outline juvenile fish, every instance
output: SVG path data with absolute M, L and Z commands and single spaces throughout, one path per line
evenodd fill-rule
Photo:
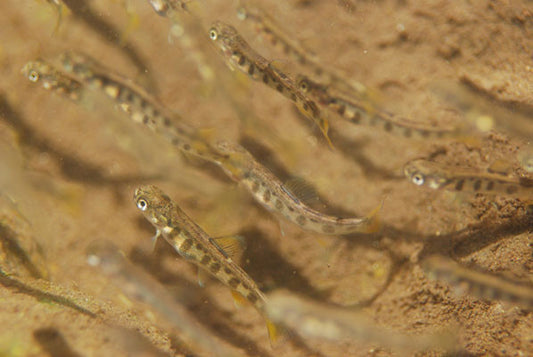
M 427 258 L 422 261 L 422 267 L 430 277 L 439 280 L 443 280 L 451 285 L 457 290 L 462 293 L 466 292 L 482 299 L 495 300 L 504 300 L 530 310 L 533 308 L 533 287 L 530 286 L 513 283 L 501 277 L 490 274 L 477 271 L 463 267 L 451 259 L 439 255 L 435 255 Z
M 183 338 L 192 345 L 191 347 L 202 351 L 210 356 L 242 356 L 242 354 L 226 347 L 219 342 L 217 337 L 200 325 L 187 309 L 180 301 L 187 300 L 183 291 L 176 300 L 175 294 L 171 294 L 157 281 L 144 271 L 133 264 L 111 243 L 107 241 L 100 241 L 91 243 L 87 252 L 87 261 L 90 266 L 97 267 L 106 275 L 128 296 L 148 304 L 176 329 L 180 332 L 180 338 Z
M 15 276 L 20 275 L 22 276 L 27 275 L 37 279 L 49 279 L 48 263 L 44 254 L 41 246 L 35 238 L 35 234 L 32 231 L 31 224 L 19 211 L 15 203 L 4 194 L 0 192 L 0 273 L 3 273 Z M 3 170 L 8 169 L 4 165 Z
M 313 75 L 331 85 L 337 86 L 350 91 L 357 96 L 363 98 L 367 97 L 370 95 L 368 88 L 359 82 L 346 80 L 347 75 L 332 68 L 328 68 L 321 63 L 317 56 L 292 39 L 276 22 L 273 18 L 260 8 L 252 6 L 248 4 L 241 4 L 237 11 L 237 17 L 242 20 L 249 20 L 254 23 L 257 32 L 267 39 L 271 44 L 282 52 L 291 57 L 299 64 L 310 69 Z
M 83 54 L 71 52 L 63 54 L 61 60 L 65 70 L 78 77 L 90 87 L 101 91 L 117 103 L 120 109 L 127 113 L 133 121 L 144 125 L 164 137 L 181 151 L 198 156 L 204 159 L 211 161 L 220 159 L 217 153 L 196 129 L 186 124 L 181 117 L 167 109 L 141 89 L 123 79 L 123 77 L 116 75 L 105 69 L 95 60 Z
M 217 144 L 217 148 L 226 158 L 218 163 L 225 172 L 234 180 L 242 184 L 253 196 L 259 202 L 270 211 L 277 213 L 306 230 L 326 234 L 336 235 L 356 233 L 374 233 L 379 227 L 378 213 L 381 205 L 366 217 L 360 218 L 341 218 L 323 214 L 309 207 L 297 197 L 273 174 L 269 170 L 259 163 L 255 159 L 246 149 L 239 145 L 222 141 Z
M 407 119 L 386 111 L 374 107 L 370 102 L 359 99 L 349 93 L 334 88 L 314 81 L 305 76 L 298 76 L 297 83 L 300 89 L 305 93 L 316 99 L 317 102 L 327 107 L 332 112 L 354 124 L 367 126 L 378 127 L 382 130 L 392 134 L 409 138 L 414 137 L 426 139 L 432 138 L 457 137 L 460 133 L 459 128 L 453 127 L 438 127 L 430 126 Z
M 59 94 L 67 98 L 76 102 L 81 100 L 83 91 L 83 85 L 78 81 L 70 77 L 58 70 L 52 65 L 41 59 L 37 59 L 37 60 L 26 63 L 20 72 L 29 80 L 34 83 L 40 83 L 45 89 L 57 92 Z
M 297 333 L 310 339 L 320 338 L 336 341 L 350 341 L 357 340 L 378 344 L 383 347 L 412 351 L 433 348 L 453 349 L 456 345 L 456 337 L 452 334 L 421 335 L 413 336 L 405 335 L 385 330 L 381 327 L 376 326 L 371 320 L 368 315 L 355 309 L 331 305 L 298 296 L 285 291 L 275 291 L 269 295 L 267 310 L 272 320 L 282 322 Z
M 405 164 L 403 170 L 406 177 L 415 185 L 428 187 L 432 189 L 444 189 L 454 191 L 500 195 L 521 198 L 529 198 L 533 197 L 533 183 L 524 179 L 512 179 L 501 175 L 486 173 L 482 173 L 472 170 L 443 166 L 437 163 L 422 159 L 415 159 Z
M 300 90 L 292 79 L 271 65 L 271 62 L 266 59 L 249 46 L 249 44 L 240 36 L 235 28 L 217 20 L 212 26 L 209 31 L 209 37 L 215 44 L 217 48 L 227 62 L 231 69 L 237 68 L 238 69 L 253 79 L 261 82 L 277 91 L 295 103 L 299 110 L 303 113 L 318 126 L 330 145 L 331 145 L 328 135 L 329 123 L 323 116 L 317 104 Z
M 226 250 L 222 247 L 199 226 L 174 202 L 161 190 L 154 186 L 143 186 L 136 189 L 134 195 L 134 202 L 148 221 L 154 225 L 157 230 L 157 236 L 162 235 L 167 242 L 184 258 L 212 275 L 235 292 L 250 302 L 258 312 L 265 316 L 266 297 L 259 289 L 257 285 L 245 271 L 237 265 Z M 267 325 L 271 341 L 275 341 L 277 337 L 276 327 L 267 319 Z
M 62 6 L 68 9 L 71 16 L 75 18 L 77 22 L 85 25 L 93 32 L 98 35 L 101 39 L 110 44 L 123 54 L 137 68 L 139 75 L 139 79 L 148 87 L 152 90 L 156 90 L 156 86 L 154 80 L 151 75 L 153 72 L 147 64 L 148 62 L 139 50 L 135 47 L 133 43 L 126 39 L 126 35 L 115 25 L 115 21 L 108 21 L 102 13 L 93 8 L 93 2 L 82 0 L 50 0 L 53 2 L 61 2 Z M 129 26 L 134 26 L 135 19 L 130 17 L 130 22 Z M 136 16 L 130 13 L 129 17 Z

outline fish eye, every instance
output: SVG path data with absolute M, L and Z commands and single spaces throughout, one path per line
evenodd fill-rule
M 413 175 L 411 180 L 414 184 L 419 186 L 424 184 L 425 180 L 424 175 L 420 174 L 421 173 L 417 173 Z
M 28 79 L 32 82 L 37 82 L 39 79 L 39 73 L 37 71 L 33 70 L 28 74 Z
M 137 207 L 142 211 L 146 211 L 147 207 L 148 209 L 148 205 L 147 201 L 141 198 L 137 200 Z
M 308 84 L 307 80 L 301 80 L 299 84 L 300 89 L 304 92 L 307 92 L 309 88 L 309 82 Z
M 213 41 L 216 40 L 217 40 L 218 36 L 218 32 L 214 29 L 211 29 L 209 32 L 209 36 Z

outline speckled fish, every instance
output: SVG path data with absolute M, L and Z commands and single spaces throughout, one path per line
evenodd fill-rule
M 271 65 L 271 62 L 266 59 L 249 46 L 249 44 L 240 36 L 235 28 L 217 20 L 212 26 L 209 31 L 209 37 L 213 41 L 231 69 L 238 69 L 253 79 L 261 82 L 277 91 L 295 103 L 299 110 L 303 113 L 319 127 L 327 141 L 331 145 L 328 135 L 329 123 L 323 116 L 317 104 L 300 90 L 292 79 Z
M 55 68 L 55 67 L 43 60 L 37 58 L 37 60 L 26 63 L 20 72 L 31 82 L 41 84 L 45 89 L 53 91 L 74 101 L 78 101 L 81 100 L 83 92 L 83 85 L 78 81 L 68 76 Z
M 157 230 L 157 236 L 162 235 L 167 242 L 184 258 L 212 275 L 238 295 L 242 296 L 254 306 L 258 312 L 265 316 L 266 297 L 259 289 L 257 285 L 249 275 L 235 263 L 232 257 L 239 249 L 237 240 L 224 240 L 212 238 L 199 226 L 173 201 L 160 189 L 154 186 L 143 186 L 136 189 L 134 195 L 134 201 L 136 205 L 142 212 L 147 220 L 154 225 Z M 278 333 L 276 327 L 266 318 L 270 339 L 275 342 Z
M 432 138 L 457 137 L 460 133 L 459 128 L 453 127 L 438 127 L 426 125 L 407 119 L 386 111 L 375 108 L 371 103 L 357 98 L 349 93 L 341 91 L 314 81 L 305 76 L 299 76 L 297 82 L 300 89 L 315 99 L 319 103 L 329 108 L 332 112 L 354 124 L 377 127 L 386 132 L 407 138 L 416 137 L 425 139 Z
M 216 151 L 210 147 L 207 138 L 202 137 L 200 132 L 185 123 L 181 117 L 167 109 L 140 88 L 136 87 L 133 83 L 128 83 L 123 77 L 116 75 L 105 69 L 95 60 L 83 54 L 71 52 L 67 52 L 60 57 L 66 71 L 78 77 L 90 87 L 101 91 L 117 103 L 120 109 L 127 113 L 133 121 L 140 123 L 148 127 L 153 131 L 161 135 L 183 152 L 195 155 L 211 161 L 220 159 Z
M 242 20 L 249 20 L 254 23 L 256 30 L 274 46 L 282 52 L 296 60 L 299 65 L 309 68 L 312 71 L 313 75 L 331 85 L 339 86 L 339 88 L 343 88 L 362 98 L 367 98 L 370 94 L 368 88 L 359 82 L 347 80 L 347 75 L 337 70 L 324 66 L 316 56 L 293 39 L 279 26 L 273 18 L 264 11 L 258 7 L 247 4 L 241 4 L 237 10 L 237 17 Z
M 381 205 L 366 217 L 360 218 L 341 218 L 323 214 L 309 207 L 273 174 L 269 170 L 259 163 L 255 159 L 246 149 L 239 145 L 222 141 L 217 144 L 217 149 L 227 158 L 219 163 L 222 168 L 230 177 L 244 186 L 253 196 L 256 200 L 269 210 L 282 216 L 306 230 L 319 233 L 336 235 L 356 233 L 375 233 L 379 228 L 379 219 L 378 215 Z
M 487 173 L 483 173 L 458 167 L 447 167 L 434 162 L 423 159 L 415 159 L 405 164 L 403 170 L 406 177 L 415 185 L 428 187 L 432 189 L 444 189 L 453 191 L 499 195 L 531 199 L 533 196 L 533 183 L 524 179 L 513 179 L 500 175 Z
M 533 309 L 533 287 L 530 286 L 513 283 L 504 278 L 490 274 L 481 272 L 463 267 L 451 259 L 443 256 L 435 255 L 424 259 L 421 264 L 423 268 L 430 277 L 439 280 L 443 280 L 451 285 L 460 292 L 466 292 L 483 299 L 496 300 L 505 300 L 529 310 Z

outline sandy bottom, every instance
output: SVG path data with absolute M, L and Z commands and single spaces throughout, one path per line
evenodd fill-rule
M 165 242 L 159 242 L 154 253 L 148 253 L 154 230 L 142 217 L 130 199 L 137 185 L 158 184 L 212 236 L 241 234 L 248 242 L 243 267 L 266 293 L 281 288 L 328 303 L 362 308 L 382 330 L 414 335 L 454 330 L 459 333 L 458 349 L 466 356 L 525 356 L 533 353 L 533 313 L 508 304 L 456 294 L 446 283 L 427 279 L 417 259 L 438 252 L 465 265 L 504 275 L 525 284 L 532 284 L 532 218 L 527 215 L 526 200 L 427 190 L 411 184 L 402 175 L 402 165 L 412 158 L 432 156 L 437 162 L 485 169 L 497 162 L 506 162 L 511 175 L 526 175 L 517 160 L 527 143 L 533 104 L 533 4 L 527 0 L 417 1 L 283 1 L 264 1 L 265 6 L 287 30 L 322 59 L 377 92 L 384 108 L 409 118 L 437 125 L 470 121 L 473 108 L 484 107 L 474 100 L 461 109 L 430 90 L 438 83 L 462 81 L 479 90 L 495 109 L 480 110 L 477 117 L 503 110 L 508 114 L 494 116 L 496 130 L 476 137 L 424 141 L 399 137 L 331 118 L 333 150 L 329 149 L 317 130 L 286 99 L 262 85 L 229 71 L 206 40 L 206 28 L 217 18 L 235 25 L 254 48 L 290 74 L 299 71 L 296 63 L 275 50 L 246 23 L 235 18 L 235 2 L 198 1 L 200 20 L 188 19 L 186 31 L 191 41 L 168 40 L 170 22 L 156 15 L 146 1 L 68 1 L 75 11 L 65 12 L 55 33 L 57 11 L 45 1 L 11 0 L 1 2 L 0 51 L 0 158 L 1 201 L 0 206 L 0 356 L 44 356 L 195 355 L 149 306 L 126 297 L 114 282 L 86 263 L 85 252 L 92 240 L 111 240 L 140 268 L 169 288 L 196 291 L 188 306 L 192 314 L 224 343 L 253 356 L 384 356 L 405 354 L 363 340 L 335 341 L 296 338 L 272 350 L 262 317 L 250 306 L 235 308 L 229 290 L 214 280 L 198 290 L 195 269 L 177 256 Z M 282 179 L 301 176 L 315 185 L 323 199 L 323 211 L 344 216 L 365 214 L 385 200 L 382 212 L 383 230 L 374 236 L 326 236 L 308 233 L 271 215 L 216 167 L 177 153 L 162 138 L 131 122 L 105 98 L 90 95 L 80 106 L 27 81 L 19 72 L 25 63 L 38 57 L 53 61 L 59 53 L 71 49 L 86 51 L 117 72 L 142 83 L 168 107 L 180 113 L 191 125 L 209 129 L 215 137 L 241 142 Z M 437 349 L 417 353 L 426 356 L 446 355 L 446 351 Z M 199 71 L 198 58 L 203 61 L 211 72 Z M 526 117 L 522 130 L 510 125 Z M 26 259 L 16 254 L 17 246 L 26 252 Z

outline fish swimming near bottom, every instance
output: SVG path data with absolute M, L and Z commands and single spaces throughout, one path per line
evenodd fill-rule
M 280 215 L 307 231 L 331 235 L 341 235 L 357 233 L 371 234 L 377 232 L 380 228 L 380 216 L 381 204 L 364 217 L 348 217 L 344 218 L 325 214 L 315 210 L 308 205 L 287 185 L 283 183 L 271 172 L 254 158 L 252 154 L 240 145 L 225 141 L 219 141 L 216 147 L 225 159 L 217 162 L 227 175 L 244 186 L 253 196 L 256 200 L 270 211 Z
M 406 177 L 415 185 L 428 187 L 432 189 L 442 189 L 465 192 L 489 194 L 528 199 L 533 198 L 533 182 L 525 179 L 513 178 L 497 174 L 485 173 L 469 169 L 445 166 L 425 159 L 415 159 L 405 164 L 403 169 Z
M 252 304 L 261 315 L 266 316 L 266 298 L 252 278 L 232 259 L 240 253 L 239 241 L 233 237 L 212 238 L 199 226 L 173 201 L 158 187 L 150 185 L 140 187 L 135 190 L 134 197 L 135 204 L 143 213 L 146 219 L 156 227 L 157 233 L 156 238 L 160 235 L 183 257 L 203 270 L 209 273 L 231 289 L 235 299 L 244 298 Z M 273 344 L 278 338 L 278 329 L 267 317 L 266 321 L 270 339 Z

